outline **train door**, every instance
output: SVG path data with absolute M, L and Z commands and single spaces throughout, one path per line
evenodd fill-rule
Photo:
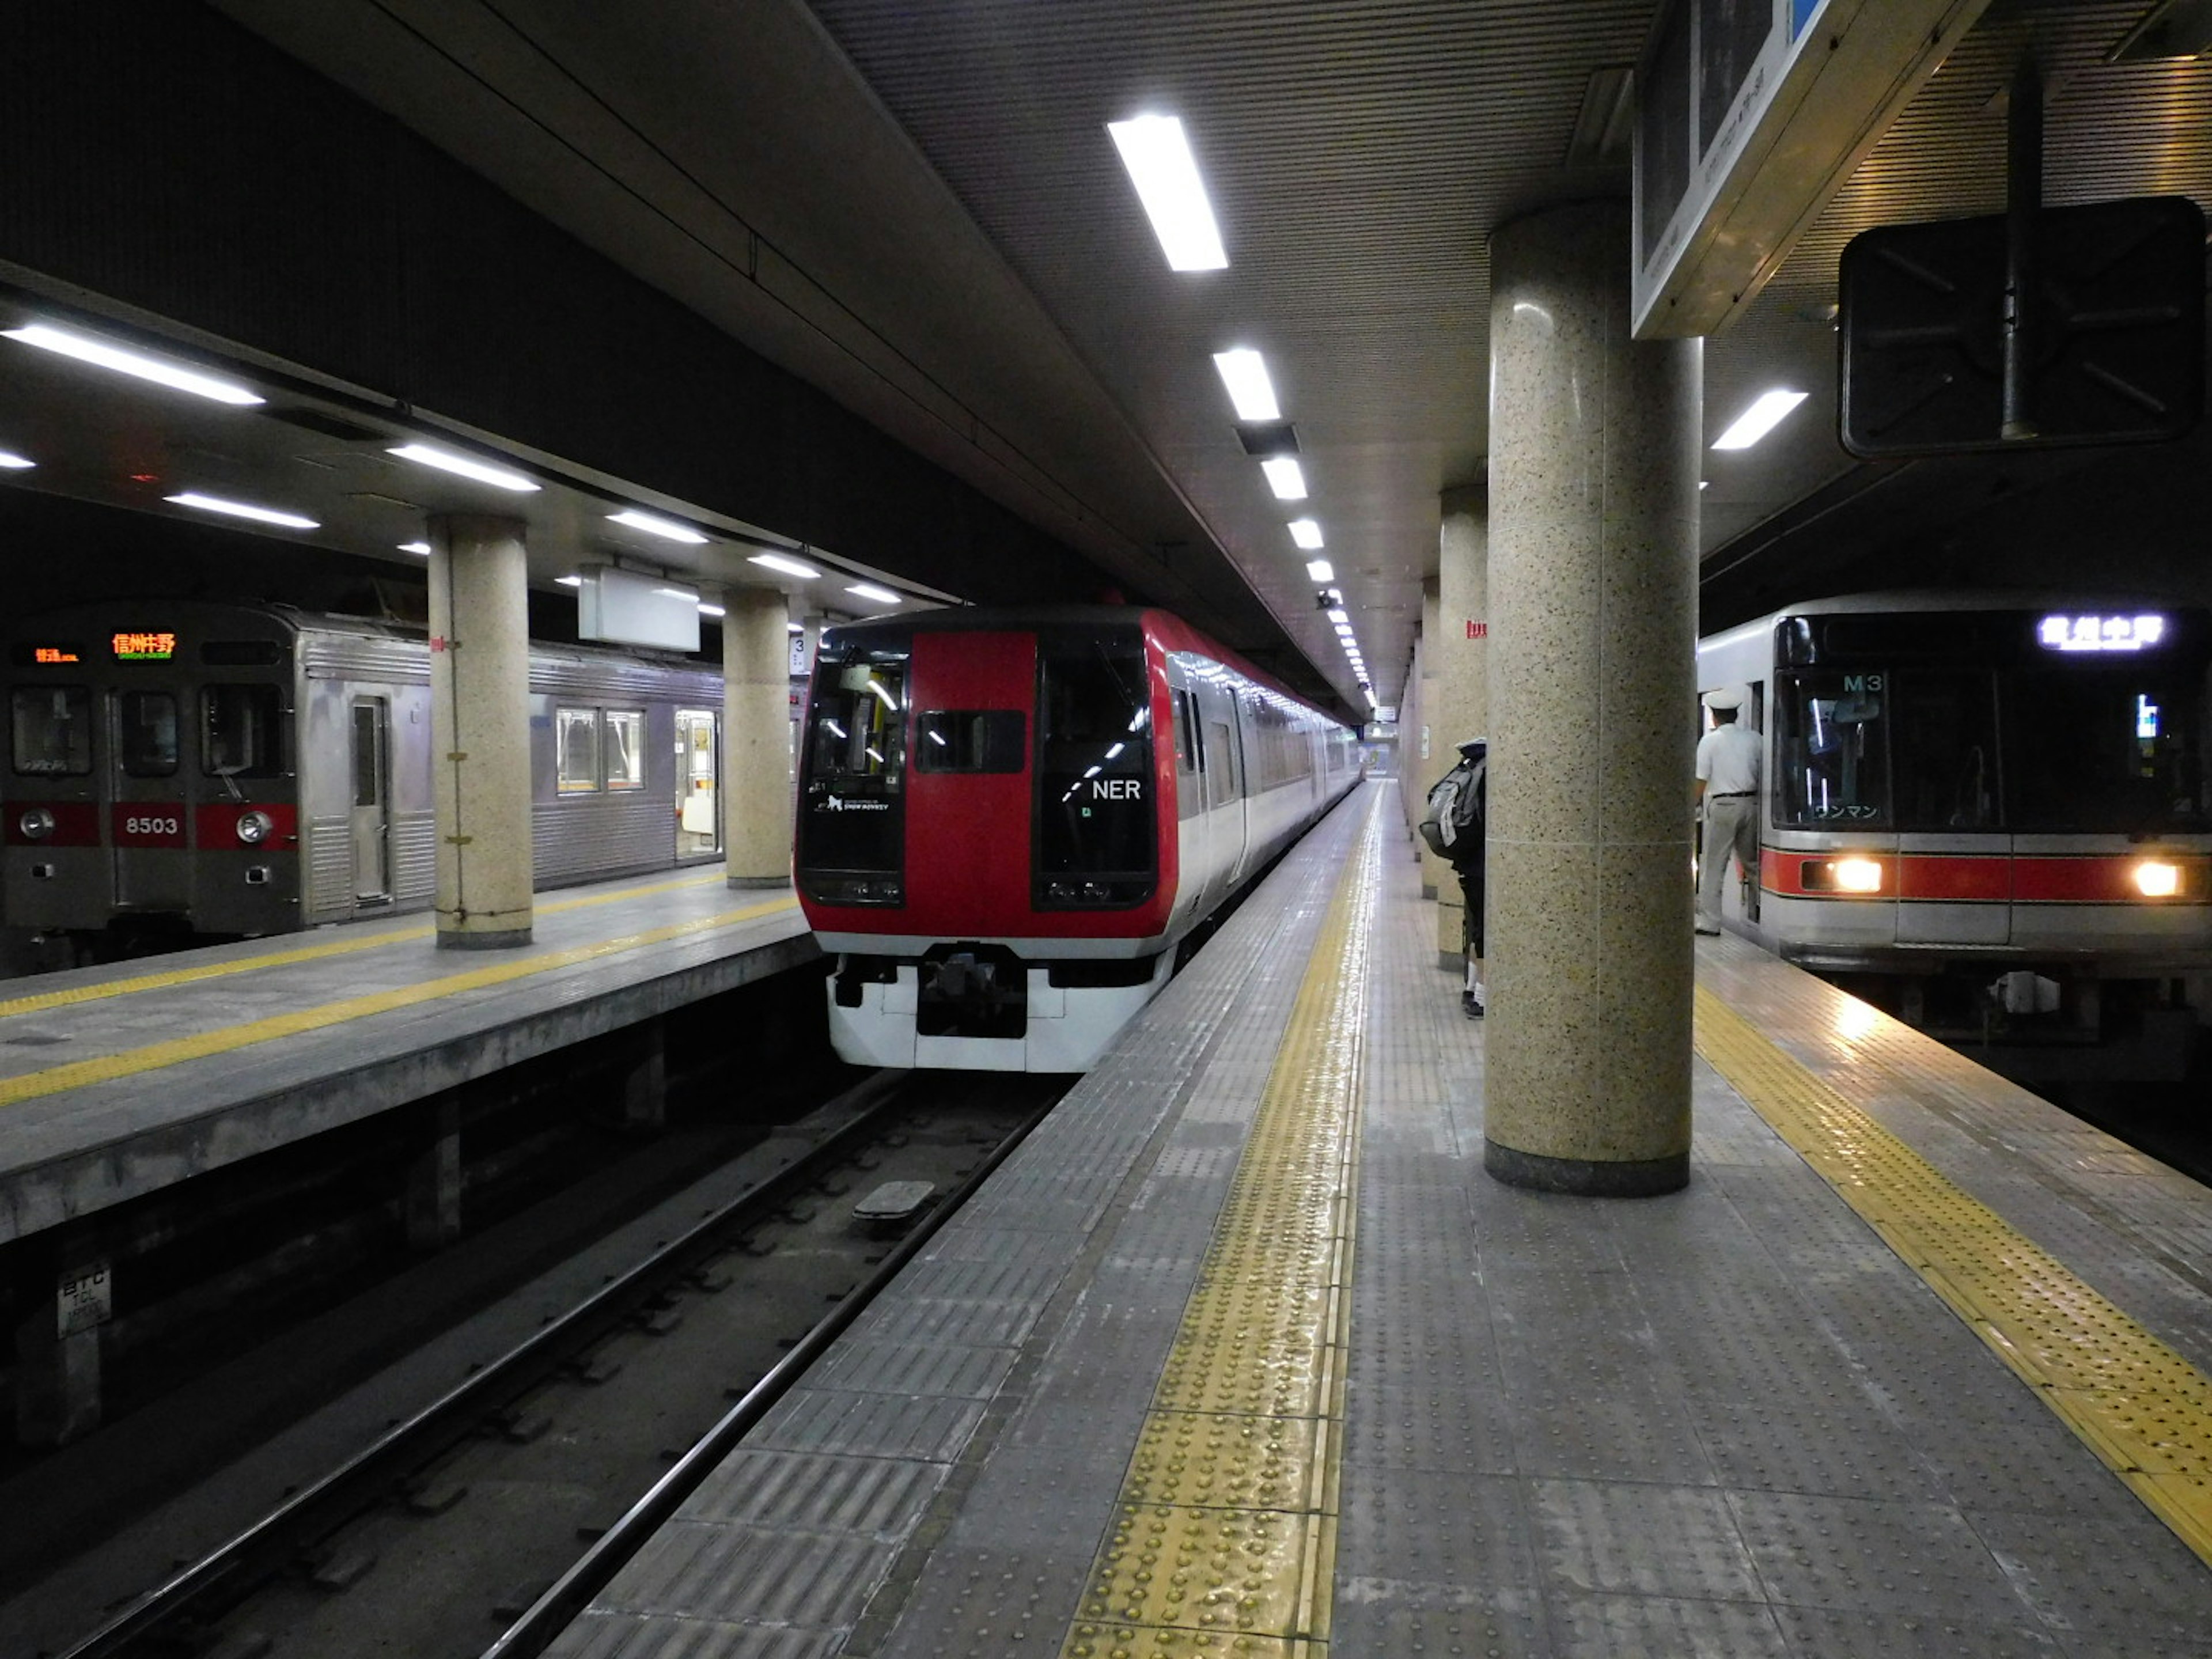
M 718 711 L 681 708 L 676 711 L 676 785 L 678 794 L 677 856 L 679 860 L 712 855 L 722 851 L 718 789 Z
M 110 842 L 115 906 L 118 911 L 183 915 L 191 907 L 191 865 L 180 751 L 180 720 L 177 691 L 165 687 L 114 690 L 109 693 Z
M 389 702 L 384 697 L 356 696 L 351 701 L 350 774 L 353 784 L 349 818 L 354 899 L 358 905 L 391 903 Z

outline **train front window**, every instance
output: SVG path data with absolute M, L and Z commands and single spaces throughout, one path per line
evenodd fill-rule
M 179 738 L 176 698 L 168 692 L 141 690 L 123 693 L 118 700 L 119 750 L 122 769 L 126 775 L 136 778 L 167 777 L 178 771 Z
M 15 689 L 12 694 L 11 751 L 14 772 L 21 776 L 83 776 L 91 771 L 91 721 L 89 693 L 82 687 L 53 686 Z
M 1041 908 L 1134 905 L 1150 896 L 1157 882 L 1149 685 L 1142 638 L 1133 629 L 1039 636 L 1037 829 L 1034 899 Z
M 271 684 L 212 684 L 203 689 L 203 769 L 208 776 L 267 778 L 281 775 L 281 700 L 278 688 Z
M 1774 701 L 1773 775 L 1769 787 L 1777 823 L 1794 827 L 1887 828 L 1893 823 L 1888 780 L 1887 706 L 1889 700 L 1888 677 L 1881 672 L 1851 669 L 1816 669 L 1778 675 Z
M 1926 830 L 1992 829 L 2001 823 L 2002 797 L 1993 678 L 1985 668 L 1955 671 L 1915 666 L 1893 677 L 1896 821 L 1900 829 Z
M 833 632 L 817 651 L 800 773 L 796 860 L 802 889 L 818 903 L 895 906 L 903 903 L 903 790 L 908 730 L 910 651 L 904 640 L 890 645 L 839 640 Z
M 2005 687 L 2013 828 L 2023 832 L 2203 830 L 2209 821 L 2203 769 L 2205 674 L 2202 665 L 2108 659 L 2094 664 L 2069 662 L 2024 669 Z

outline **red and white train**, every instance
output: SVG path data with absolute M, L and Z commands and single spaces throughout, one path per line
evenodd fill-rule
M 2141 599 L 1978 592 L 1934 592 L 1828 599 L 1799 605 L 1705 641 L 1698 651 L 1700 694 L 1735 687 L 1765 748 L 1758 880 L 1726 885 L 1725 918 L 1731 927 L 1790 960 L 1868 990 L 1916 1024 L 1968 1033 L 2000 1015 L 2014 1036 L 2033 1031 L 2081 1044 L 2140 1039 L 2146 1022 L 2169 1028 L 2168 1060 L 2185 1064 L 2189 1015 L 2179 983 L 2212 969 L 2212 612 Z
M 800 743 L 794 872 L 805 917 L 836 963 L 830 981 L 830 1034 L 842 1058 L 866 1066 L 1083 1072 L 1173 974 L 1178 945 L 1358 781 L 1355 732 L 1276 686 L 1175 617 L 1153 609 L 1060 607 L 1016 610 L 952 609 L 833 628 L 822 636 Z

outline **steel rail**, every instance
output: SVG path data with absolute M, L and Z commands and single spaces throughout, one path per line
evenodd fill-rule
M 873 1132 L 880 1118 L 895 1109 L 910 1073 L 880 1070 L 817 1110 L 847 1108 L 854 1114 L 780 1170 L 768 1176 L 447 1391 L 198 1561 L 184 1567 L 63 1653 L 61 1659 L 114 1659 L 191 1621 L 203 1628 L 259 1583 L 290 1567 L 311 1547 L 404 1482 L 433 1456 L 468 1437 L 488 1416 L 559 1370 L 568 1358 L 618 1328 L 641 1302 L 679 1279 L 720 1246 L 720 1239 L 744 1214 L 779 1200 Z
M 891 1250 L 874 1273 L 848 1293 L 645 1494 L 485 1650 L 480 1659 L 536 1659 L 772 1407 L 793 1387 L 801 1375 L 888 1285 L 943 1225 L 1053 1109 L 1056 1097 L 1025 1121 Z

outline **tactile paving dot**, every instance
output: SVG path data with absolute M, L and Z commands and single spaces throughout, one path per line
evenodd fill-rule
M 1202 1632 L 1084 1624 L 1079 1625 L 1065 1651 L 1077 1659 L 1290 1659 L 1294 1646 L 1287 1640 L 1243 1633 L 1226 1635 Z
M 1133 1625 L 1289 1635 L 1295 1621 L 1298 1571 L 1304 1555 L 1306 1517 L 1286 1512 L 1146 1505 L 1123 1508 L 1083 1601 L 1082 1616 L 1094 1620 L 1121 1620 Z
M 1179 1505 L 1278 1509 L 1304 1504 L 1313 1466 L 1315 1425 L 1312 1419 L 1159 1412 L 1148 1418 L 1131 1462 L 1123 1494 L 1134 1501 Z

